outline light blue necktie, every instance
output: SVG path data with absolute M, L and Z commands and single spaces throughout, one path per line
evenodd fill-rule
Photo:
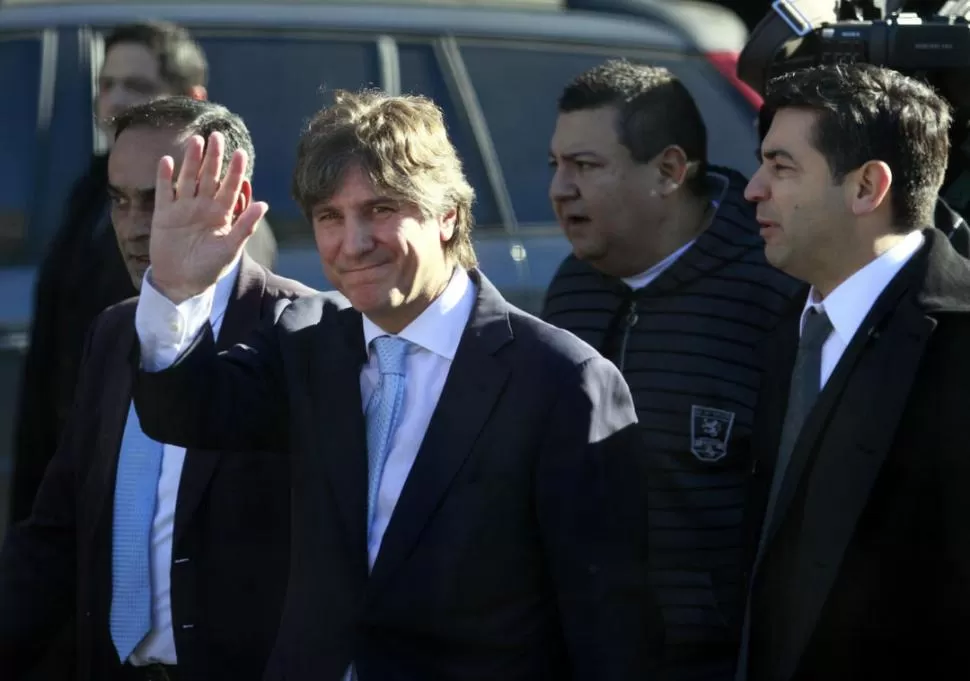
M 366 408 L 368 463 L 368 512 L 367 518 L 368 538 L 371 533 L 382 475 L 391 446 L 393 435 L 401 417 L 405 390 L 405 360 L 409 342 L 401 338 L 392 336 L 381 336 L 373 340 L 371 344 L 377 358 L 380 375 L 378 384 Z
M 392 439 L 401 417 L 405 391 L 405 360 L 409 342 L 399 337 L 379 336 L 370 343 L 377 358 L 380 376 L 377 387 L 371 396 L 365 411 L 367 428 L 368 470 L 368 494 L 367 523 L 368 541 L 370 538 L 382 475 L 391 447 Z M 355 665 L 351 665 L 343 677 L 343 681 L 357 681 Z
M 110 633 L 121 662 L 124 663 L 151 629 L 152 605 L 150 562 L 151 534 L 163 454 L 163 445 L 149 438 L 143 433 L 133 403 L 130 407 L 123 436 L 117 471 L 114 501 L 112 552 L 112 598 L 110 616 Z

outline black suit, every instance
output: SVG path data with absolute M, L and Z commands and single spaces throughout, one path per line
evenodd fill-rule
M 26 519 L 29 515 L 42 478 L 64 432 L 76 389 L 85 337 L 93 321 L 104 309 L 137 294 L 118 248 L 117 239 L 110 220 L 107 190 L 108 155 L 93 156 L 89 170 L 73 186 L 63 221 L 46 252 L 38 271 L 29 346 L 23 365 L 13 447 L 14 464 L 10 487 L 10 524 Z M 264 267 L 272 269 L 276 259 L 276 241 L 268 224 L 264 221 L 246 244 L 246 253 Z
M 44 478 L 30 519 L 10 530 L 0 555 L 0 679 L 14 679 L 41 652 L 51 633 L 74 614 L 77 619 L 77 677 L 82 681 L 109 681 L 119 673 L 118 659 L 109 632 L 111 597 L 112 515 L 116 468 L 137 365 L 137 339 L 134 332 L 135 299 L 106 309 L 93 325 L 84 354 L 76 402 L 62 442 Z M 277 632 L 287 574 L 289 543 L 289 481 L 285 460 L 274 461 L 260 454 L 190 451 L 186 456 L 178 490 L 172 552 L 171 583 L 173 630 L 182 679 L 259 679 Z M 313 292 L 299 283 L 276 277 L 244 256 L 219 337 L 219 347 L 229 347 L 264 319 L 272 319 L 280 301 Z
M 794 449 L 752 583 L 749 681 L 778 681 L 966 678 L 970 672 L 970 469 L 966 409 L 970 375 L 970 265 L 955 252 L 942 233 L 929 228 L 926 243 L 883 292 L 847 348 L 808 417 Z M 767 343 L 768 363 L 755 424 L 758 493 L 754 516 L 763 514 L 787 403 L 802 305 L 798 305 Z
M 296 301 L 283 313 L 278 323 L 220 358 L 207 331 L 173 368 L 157 373 L 140 373 L 134 399 L 146 432 L 182 443 L 236 445 L 244 442 L 289 451 L 293 501 L 293 551 L 289 586 L 278 643 L 267 674 L 270 679 L 337 681 L 354 660 L 360 681 L 644 679 L 656 643 L 658 614 L 645 592 L 645 497 L 631 396 L 618 371 L 585 343 L 510 306 L 482 276 L 472 271 L 479 293 L 437 406 L 386 532 L 372 573 L 368 576 L 365 521 L 367 461 L 359 376 L 365 353 L 361 315 L 320 298 Z

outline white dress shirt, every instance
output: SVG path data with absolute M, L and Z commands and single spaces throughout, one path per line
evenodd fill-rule
M 405 397 L 398 427 L 392 438 L 391 446 L 382 476 L 368 550 L 369 564 L 373 567 L 386 529 L 414 462 L 439 398 L 476 298 L 476 290 L 464 269 L 458 267 L 442 294 L 398 335 L 411 343 L 405 362 Z M 141 344 L 143 366 L 148 371 L 159 371 L 171 365 L 186 346 L 191 343 L 203 328 L 212 303 L 213 288 L 176 306 L 152 287 L 147 273 L 136 312 L 136 328 Z M 363 411 L 380 378 L 377 358 L 370 353 L 370 341 L 381 335 L 390 335 L 364 316 L 363 329 L 368 358 L 360 373 Z
M 176 665 L 177 659 L 172 622 L 170 576 L 175 514 L 180 481 L 186 450 L 180 447 L 164 444 L 160 479 L 158 483 L 156 506 L 151 533 L 152 630 L 132 653 L 129 660 L 133 665 L 140 666 L 156 663 Z M 206 318 L 210 321 L 214 334 L 218 335 L 222 322 L 239 270 L 239 260 L 234 266 L 221 277 L 214 288 L 211 312 Z M 135 315 L 154 317 L 156 313 L 154 306 L 159 296 L 156 292 L 156 300 L 150 299 L 143 308 L 141 298 Z M 147 279 L 143 283 L 142 294 L 147 289 Z
M 809 310 L 813 308 L 828 315 L 833 329 L 822 348 L 820 389 L 824 387 L 852 339 L 876 301 L 895 276 L 920 248 L 925 240 L 921 231 L 917 230 L 907 235 L 904 239 L 848 278 L 837 287 L 823 300 L 819 300 L 817 290 L 812 287 L 802 314 L 800 328 L 801 333 Z
M 647 286 L 669 268 L 695 243 L 696 239 L 693 239 L 662 260 L 643 272 L 630 277 L 626 277 L 622 279 L 631 289 L 638 290 Z

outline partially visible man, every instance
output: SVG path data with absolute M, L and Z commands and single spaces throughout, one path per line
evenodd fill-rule
M 563 92 L 549 159 L 555 171 L 549 190 L 553 206 L 573 250 L 550 283 L 542 317 L 586 340 L 620 368 L 634 396 L 650 479 L 650 578 L 666 617 L 666 653 L 661 679 L 723 681 L 734 678 L 744 592 L 743 511 L 751 462 L 749 444 L 760 371 L 755 345 L 774 324 L 796 287 L 794 280 L 766 265 L 753 207 L 742 196 L 746 179 L 731 169 L 708 166 L 706 127 L 687 89 L 667 69 L 611 60 L 577 77 Z
M 887 69 L 861 64 L 807 69 L 770 81 L 764 105 L 770 126 L 761 146 L 762 163 L 745 192 L 757 205 L 768 261 L 807 284 L 764 347 L 767 367 L 759 398 L 753 446 L 760 470 L 752 511 L 764 520 L 752 544 L 757 548 L 739 680 L 778 681 L 962 678 L 970 674 L 967 646 L 970 632 L 970 536 L 965 525 L 970 514 L 970 460 L 964 435 L 970 376 L 970 266 L 932 222 L 947 162 L 950 108 L 929 86 Z
M 77 678 L 81 681 L 260 679 L 279 624 L 289 559 L 289 481 L 285 461 L 246 453 L 192 452 L 145 438 L 130 400 L 139 351 L 134 330 L 135 299 L 108 308 L 93 324 L 82 359 L 78 393 L 60 446 L 43 480 L 31 518 L 11 529 L 0 554 L 0 678 L 15 679 L 49 643 L 49 636 L 76 615 Z M 251 203 L 252 143 L 244 122 L 221 105 L 174 96 L 128 109 L 114 121 L 117 136 L 108 160 L 108 188 L 114 232 L 133 287 L 139 289 L 149 260 L 156 168 L 160 157 L 180 154 L 193 135 L 221 135 L 228 155 L 240 148 L 250 158 L 232 215 L 241 215 Z M 219 273 L 209 324 L 220 348 L 228 348 L 263 320 L 275 318 L 279 305 L 312 291 L 295 282 L 278 278 L 243 253 Z
M 44 472 L 55 451 L 73 401 L 85 335 L 93 319 L 105 308 L 135 295 L 111 227 L 107 189 L 107 155 L 95 155 L 85 175 L 73 187 L 64 218 L 39 269 L 29 347 L 22 376 L 14 445 L 14 467 L 11 485 L 10 518 L 11 523 L 27 518 Z M 99 127 L 112 138 L 112 119 L 130 106 L 173 94 L 206 99 L 207 63 L 200 47 L 183 28 L 164 22 L 149 22 L 116 27 L 104 40 L 105 57 L 98 80 L 95 114 Z M 275 241 L 267 225 L 260 227 L 246 249 L 263 266 L 272 267 L 275 256 Z
M 659 631 L 645 581 L 644 490 L 631 396 L 618 371 L 585 343 L 510 306 L 477 268 L 471 235 L 472 193 L 438 107 L 425 98 L 337 92 L 336 103 L 313 118 L 298 149 L 293 192 L 311 222 L 326 276 L 354 307 L 341 310 L 324 298 L 298 300 L 244 344 L 218 355 L 206 322 L 218 272 L 234 259 L 241 240 L 266 204 L 228 224 L 245 155 L 234 156 L 227 180 L 217 183 L 217 139 L 203 158 L 201 138 L 192 141 L 175 182 L 170 158 L 160 163 L 151 265 L 135 319 L 144 362 L 134 391 L 138 414 L 150 435 L 188 445 L 284 449 L 291 468 L 293 555 L 286 605 L 267 679 L 390 681 L 501 679 L 505 681 L 624 680 L 649 678 Z

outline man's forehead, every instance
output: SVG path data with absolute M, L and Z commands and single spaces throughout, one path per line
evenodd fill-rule
M 357 204 L 364 204 L 379 200 L 403 200 L 403 197 L 398 196 L 393 190 L 376 185 L 358 164 L 353 164 L 346 168 L 335 183 L 331 195 L 318 203 L 318 207 L 327 206 L 349 206 Z
M 787 147 L 803 147 L 810 146 L 812 132 L 816 123 L 817 113 L 807 110 L 791 108 L 783 108 L 774 114 L 763 143 L 763 147 L 783 145 Z
M 608 149 L 619 145 L 618 124 L 618 112 L 614 105 L 560 113 L 558 117 L 552 143 L 559 153 L 571 153 L 594 147 L 600 150 Z
M 138 77 L 155 79 L 159 77 L 159 62 L 157 57 L 146 45 L 131 43 L 117 43 L 110 48 L 105 57 L 101 70 L 101 77 L 119 78 L 128 77 Z
M 109 157 L 109 173 L 128 173 L 144 169 L 149 169 L 154 172 L 160 159 L 167 155 L 172 156 L 177 168 L 180 163 L 183 150 L 187 141 L 180 132 L 170 129 L 157 129 L 138 126 L 123 130 L 112 146 Z

